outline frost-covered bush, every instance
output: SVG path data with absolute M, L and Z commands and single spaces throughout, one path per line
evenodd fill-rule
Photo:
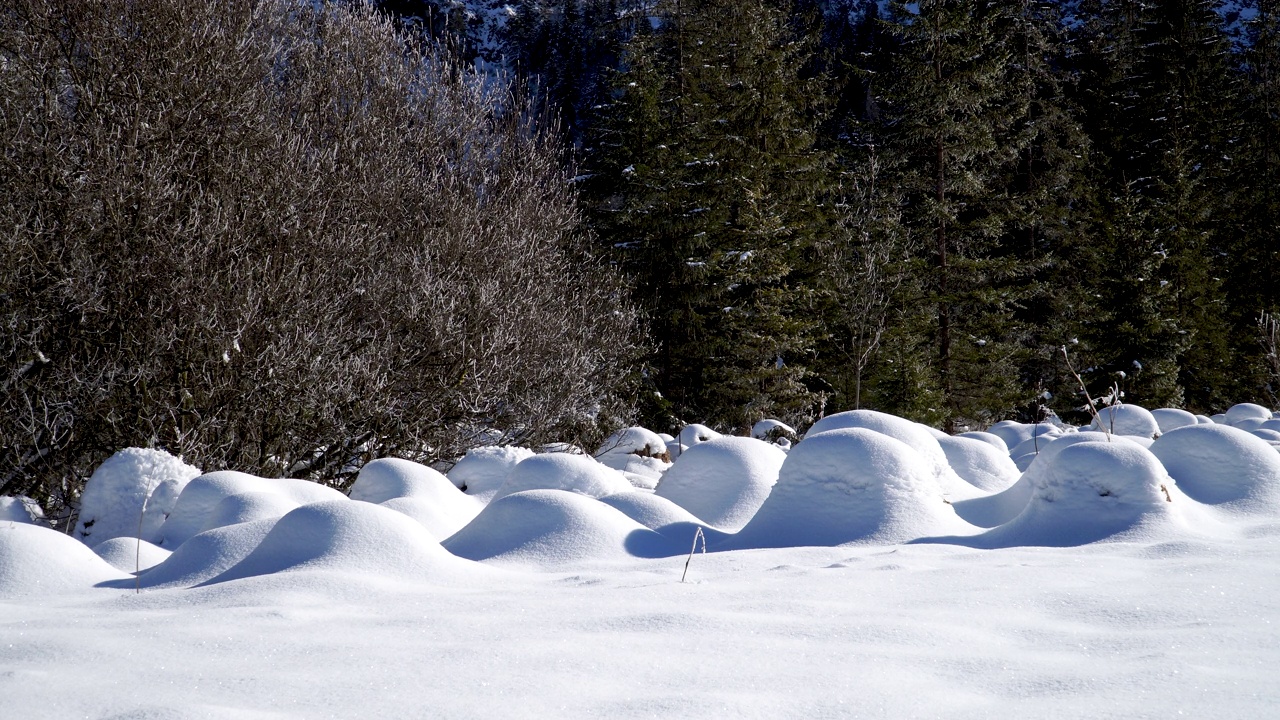
M 631 372 L 634 314 L 619 298 L 616 275 L 587 254 L 572 189 L 551 137 L 534 130 L 525 104 L 510 90 L 408 40 L 366 4 L 273 0 L 209 3 L 180 0 L 12 0 L 0 16 L 0 356 L 6 359 L 0 386 L 0 494 L 32 496 L 51 512 L 74 501 L 83 479 L 115 449 L 132 446 L 162 447 L 198 465 L 242 470 L 260 475 L 349 480 L 365 457 L 453 458 L 465 451 L 479 426 L 507 436 L 581 436 L 613 413 L 612 390 Z

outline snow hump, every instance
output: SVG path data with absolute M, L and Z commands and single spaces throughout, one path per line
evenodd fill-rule
M 533 450 L 521 447 L 503 446 L 485 446 L 471 449 L 465 455 L 448 473 L 449 481 L 467 493 L 487 501 L 494 495 L 503 484 L 511 470 L 520 462 L 535 455 Z
M 812 434 L 794 447 L 782 465 L 778 481 L 768 499 L 741 532 L 724 543 L 721 549 L 800 546 L 825 546 L 847 544 L 893 544 L 940 532 L 962 533 L 973 529 L 954 514 L 928 466 L 912 448 L 899 440 L 865 428 L 841 428 Z
M 1151 452 L 1158 458 L 1186 495 L 1200 502 L 1217 505 L 1223 504 L 1247 512 L 1277 512 L 1280 508 L 1280 454 L 1267 442 L 1243 430 L 1225 425 L 1216 424 L 1210 425 L 1199 424 L 1173 430 L 1159 438 L 1151 447 Z
M 167 549 L 174 550 L 181 544 L 204 529 L 214 511 L 225 498 L 240 494 L 259 492 L 276 493 L 295 504 L 302 504 L 347 498 L 337 490 L 305 480 L 285 478 L 263 478 L 235 471 L 218 471 L 196 477 L 187 484 L 179 495 L 167 520 L 159 529 L 153 541 Z
M 754 438 L 723 436 L 694 446 L 680 456 L 658 485 L 655 494 L 673 502 L 712 526 L 722 530 L 737 531 L 747 523 L 767 498 L 787 455 L 774 445 Z
M 535 489 L 554 489 L 570 491 L 596 498 L 633 489 L 632 485 L 621 473 L 598 462 L 591 457 L 558 453 L 533 456 L 522 461 L 512 469 L 503 485 L 494 496 L 495 500 L 517 492 Z
M 98 467 L 87 481 L 82 495 L 79 518 L 73 535 L 90 546 L 117 537 L 138 537 L 141 516 L 141 537 L 152 538 L 172 509 L 179 494 L 188 481 L 200 474 L 199 470 L 164 451 L 140 448 L 127 448 L 114 454 Z

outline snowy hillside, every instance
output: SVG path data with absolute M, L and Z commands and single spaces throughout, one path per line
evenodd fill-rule
M 121 450 L 90 478 L 75 538 L 44 526 L 38 507 L 18 497 L 0 503 L 0 687 L 5 717 L 291 718 L 334 717 L 1116 717 L 1265 717 L 1279 703 L 1280 599 L 1280 414 L 1252 404 L 1213 418 L 1127 406 L 1104 409 L 1097 429 L 1005 422 L 955 438 L 881 412 L 853 411 L 826 417 L 795 444 L 722 436 L 696 425 L 674 438 L 635 428 L 618 433 L 591 455 L 480 448 L 447 473 L 393 458 L 367 464 L 347 495 L 311 483 L 196 470 L 157 451 Z

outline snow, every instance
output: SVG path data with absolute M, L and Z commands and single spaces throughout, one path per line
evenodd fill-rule
M 35 501 L 25 496 L 0 496 L 0 523 L 8 522 L 31 524 L 44 519 L 44 512 Z
M 1198 424 L 1201 420 L 1195 415 L 1185 410 L 1172 408 L 1163 408 L 1150 411 L 1157 422 L 1161 433 L 1168 432 L 1176 428 Z
M 131 574 L 149 569 L 161 563 L 171 555 L 170 551 L 159 547 L 149 542 L 137 538 L 117 537 L 97 544 L 92 547 L 93 552 L 118 570 Z
M 690 448 L 699 443 L 712 440 L 720 436 L 720 433 L 704 425 L 698 424 L 690 424 L 681 429 L 677 437 L 678 444 L 686 448 Z
M 262 478 L 235 471 L 217 471 L 194 478 L 183 488 L 166 520 L 153 537 L 144 532 L 144 540 L 149 538 L 169 549 L 174 549 L 205 528 L 211 519 L 222 513 L 235 510 L 219 506 L 228 497 L 249 493 L 274 493 L 291 503 L 300 504 L 345 498 L 341 493 L 333 489 L 307 481 L 287 478 Z
M 591 457 L 558 453 L 533 456 L 524 460 L 513 468 L 502 487 L 494 494 L 493 501 L 518 492 L 537 489 L 552 489 L 565 490 L 597 498 L 634 489 L 632 485 L 621 473 L 598 462 Z
M 438 539 L 446 538 L 467 524 L 482 510 L 484 503 L 476 497 L 463 493 L 444 475 L 426 466 L 406 460 L 394 458 L 372 460 L 362 468 L 349 492 L 351 499 L 378 504 L 411 517 Z
M 773 419 L 763 419 L 753 425 L 749 434 L 753 438 L 772 442 L 774 439 L 799 437 L 794 428 L 779 420 Z
M 864 428 L 847 427 L 810 434 L 787 455 L 774 490 L 748 524 L 724 546 L 728 548 L 747 548 L 850 544 L 894 544 L 933 534 L 964 531 L 968 526 L 955 515 L 927 462 L 910 446 L 890 436 Z
M 1025 424 L 1010 420 L 997 422 L 986 431 L 1000 437 L 1011 450 L 1027 440 L 1037 436 L 1056 435 L 1062 433 L 1059 428 L 1049 423 Z
M 28 523 L 6 522 L 0 526 L 0 601 L 24 597 L 35 597 L 37 602 L 42 602 L 51 594 L 66 592 L 84 591 L 99 583 L 123 577 L 123 573 L 98 556 L 85 544 L 67 535 L 51 529 Z M 6 638 L 11 634 L 5 631 L 0 636 Z
M 635 488 L 652 491 L 671 464 L 666 441 L 658 434 L 641 427 L 630 427 L 617 431 L 607 438 L 595 454 L 596 460 L 606 466 L 620 471 Z
M 651 557 L 673 554 L 679 550 L 674 542 L 635 521 L 615 508 L 596 499 L 568 491 L 543 489 L 525 491 L 496 499 L 483 510 L 475 521 L 446 541 L 444 546 L 458 557 L 520 567 L 543 568 L 562 568 L 602 560 L 621 560 L 632 556 Z
M 40 525 L 0 519 L 0 693 L 4 717 L 308 718 L 315 717 L 951 717 L 1270 717 L 1280 700 L 1274 671 L 1280 652 L 1280 451 L 1255 435 L 1220 423 L 1171 428 L 1158 439 L 1045 430 L 1024 474 L 1005 489 L 972 487 L 973 498 L 953 498 L 943 483 L 993 468 L 1002 483 L 1012 478 L 1002 435 L 940 437 L 900 418 L 857 416 L 858 426 L 811 432 L 780 460 L 771 492 L 738 534 L 722 532 L 660 494 L 637 492 L 617 473 L 583 455 L 537 455 L 506 467 L 502 479 L 572 488 L 515 491 L 487 504 L 425 467 L 403 461 L 369 463 L 348 496 L 310 483 L 215 472 L 190 480 L 159 531 L 162 547 L 121 535 L 93 546 Z M 781 451 L 753 439 L 721 436 L 692 446 L 662 481 L 689 472 L 692 485 L 728 484 L 730 459 L 693 472 L 700 460 L 736 446 L 777 459 Z M 477 514 L 449 537 L 431 526 L 456 502 Z M 1040 427 L 1006 425 L 1006 434 L 1024 439 Z M 700 530 L 708 547 L 689 554 Z M 140 549 L 144 571 L 131 576 Z
M 816 422 L 805 435 L 806 439 L 836 429 L 859 428 L 868 429 L 898 440 L 909 446 L 924 464 L 947 498 L 954 500 L 971 498 L 981 494 L 974 486 L 964 480 L 951 468 L 947 456 L 931 428 L 893 415 L 869 410 L 854 410 L 829 415 Z
M 680 456 L 658 485 L 655 494 L 673 502 L 715 528 L 728 531 L 738 531 L 749 521 L 769 495 L 787 454 L 772 444 L 754 438 L 722 436 L 694 446 Z
M 1020 477 L 1020 471 L 1005 451 L 996 445 L 973 437 L 955 436 L 947 436 L 937 439 L 952 469 L 963 479 L 979 489 L 988 492 L 998 492 L 1011 486 Z M 999 441 L 997 435 L 991 437 Z
M 1098 417 L 1091 423 L 1090 428 L 1118 435 L 1152 438 L 1160 434 L 1160 426 L 1155 416 L 1148 410 L 1139 406 L 1126 404 L 1099 408 Z
M 1187 495 L 1200 502 L 1247 512 L 1274 514 L 1280 509 L 1280 454 L 1265 441 L 1237 428 L 1217 424 L 1189 426 L 1171 431 L 1152 444 L 1151 450 Z
M 1008 453 L 1009 447 L 1004 440 L 998 435 L 983 431 L 967 431 L 959 434 L 955 437 L 968 438 L 984 442 L 1004 453 Z
M 76 537 L 91 545 L 118 537 L 138 537 L 141 521 L 141 537 L 148 538 L 153 536 L 171 511 L 180 492 L 190 480 L 200 474 L 200 470 L 161 450 L 128 448 L 116 453 L 95 470 L 87 481 L 80 499 L 80 513 L 74 532 Z
M 1244 421 L 1253 419 L 1265 421 L 1272 418 L 1272 411 L 1260 405 L 1249 403 L 1242 403 L 1231 406 L 1225 414 L 1225 422 L 1230 425 L 1237 426 Z
M 448 473 L 448 478 L 458 487 L 464 489 L 467 494 L 476 496 L 486 501 L 492 497 L 506 480 L 508 474 L 520 462 L 535 455 L 534 451 L 526 448 L 505 446 L 484 446 L 471 449 Z

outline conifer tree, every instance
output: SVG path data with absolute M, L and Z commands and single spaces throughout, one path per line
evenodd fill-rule
M 659 4 L 660 26 L 650 34 L 643 26 L 625 48 L 608 120 L 599 127 L 588 146 L 594 156 L 589 191 L 602 238 L 622 250 L 622 261 L 632 274 L 660 350 L 653 360 L 655 383 L 681 418 L 740 428 L 768 415 L 803 422 L 814 406 L 815 396 L 804 384 L 811 343 L 804 270 L 822 216 L 816 200 L 823 180 L 824 156 L 815 149 L 815 84 L 801 76 L 812 48 L 809 39 L 792 27 L 788 13 L 762 1 L 686 0 Z

